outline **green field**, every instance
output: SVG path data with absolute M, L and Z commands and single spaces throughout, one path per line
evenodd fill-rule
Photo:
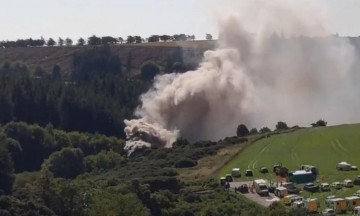
M 243 175 L 244 171 L 249 168 L 254 171 L 254 178 L 275 179 L 275 176 L 271 174 L 264 175 L 259 172 L 260 167 L 266 166 L 271 171 L 273 165 L 280 162 L 291 170 L 297 170 L 301 164 L 307 164 L 316 166 L 319 170 L 325 181 L 331 184 L 334 181 L 342 181 L 346 179 L 353 179 L 358 175 L 360 175 L 360 171 L 337 171 L 335 167 L 339 162 L 344 161 L 356 166 L 360 167 L 360 124 L 344 125 L 337 126 L 300 129 L 294 132 L 281 134 L 262 139 L 247 147 L 236 157 L 220 170 L 218 177 L 223 176 L 227 173 L 231 173 L 232 168 L 237 167 L 241 168 L 242 177 L 238 179 L 239 181 L 252 180 L 252 178 L 248 178 Z M 339 197 L 344 197 L 352 194 L 356 191 L 360 189 L 359 185 L 349 189 L 344 189 L 327 193 L 322 193 L 314 194 L 314 196 L 322 199 L 330 195 L 336 195 Z M 303 195 L 307 197 L 312 195 L 304 193 Z

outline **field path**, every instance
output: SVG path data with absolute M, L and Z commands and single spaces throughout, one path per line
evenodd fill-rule
M 259 156 L 260 158 L 262 154 L 266 152 L 268 152 L 269 148 L 269 146 L 270 144 L 267 145 L 263 147 L 265 148 L 262 148 L 258 154 L 250 161 L 248 165 L 248 169 L 251 169 L 252 167 L 253 170 L 257 168 L 258 160 Z
M 348 151 L 341 143 L 338 139 L 334 140 L 336 141 L 337 145 L 339 148 L 340 150 L 341 148 L 341 151 L 345 152 L 343 153 L 348 153 Z

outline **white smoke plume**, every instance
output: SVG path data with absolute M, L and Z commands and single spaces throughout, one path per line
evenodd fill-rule
M 141 97 L 142 104 L 134 113 L 142 119 L 125 122 L 127 126 L 125 131 L 129 136 L 143 141 L 141 146 L 150 146 L 155 143 L 167 147 L 180 135 L 192 141 L 207 139 L 214 140 L 234 135 L 237 124 L 244 123 L 249 127 L 272 126 L 278 121 L 285 121 L 290 125 L 308 125 L 322 117 L 332 124 L 360 122 L 358 111 L 360 106 L 358 93 L 360 89 L 360 73 L 357 72 L 360 67 L 354 60 L 358 56 L 353 45 L 347 38 L 332 37 L 327 29 L 326 20 L 320 12 L 304 2 L 277 0 L 272 1 L 262 0 L 255 0 L 220 21 L 219 49 L 205 52 L 203 61 L 198 69 L 181 74 L 171 74 L 156 77 L 153 87 Z M 139 127 L 143 134 L 149 134 L 153 141 L 146 141 L 135 136 Z M 133 149 L 140 143 L 128 141 L 126 148 Z

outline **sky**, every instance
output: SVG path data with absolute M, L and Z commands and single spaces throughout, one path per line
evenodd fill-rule
M 215 14 L 225 3 L 230 4 L 242 0 L 30 0 L 0 0 L 0 40 L 15 40 L 21 38 L 38 38 L 42 36 L 46 39 L 50 37 L 55 39 L 59 37 L 77 39 L 81 37 L 87 38 L 91 35 L 121 37 L 125 38 L 129 35 L 138 35 L 145 37 L 155 34 L 174 34 L 183 33 L 193 35 L 198 39 L 204 39 L 206 33 L 211 33 L 216 39 L 217 33 L 217 24 Z M 360 0 L 312 0 L 317 6 L 326 12 L 332 33 L 347 36 L 360 36 Z M 289 1 L 302 1 L 300 0 L 285 0 Z

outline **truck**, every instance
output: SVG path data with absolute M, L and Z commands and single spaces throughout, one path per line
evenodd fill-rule
M 317 167 L 310 165 L 301 165 L 300 170 L 303 170 L 310 171 L 315 175 L 319 175 L 319 171 Z
M 258 179 L 253 181 L 253 185 L 257 194 L 259 194 L 261 196 L 269 196 L 269 193 L 266 181 L 262 179 Z
M 327 200 L 326 201 L 327 207 L 328 207 L 332 209 L 337 213 L 346 213 L 347 209 L 347 204 L 345 199 L 339 198 L 331 198 Z
M 317 176 L 312 173 L 311 171 L 301 170 L 297 170 L 297 171 L 290 173 L 289 174 L 289 179 L 293 182 L 299 184 L 307 183 L 315 181 Z
M 354 196 L 349 196 L 351 197 L 347 197 L 345 198 L 347 205 L 348 210 L 352 210 L 356 207 L 359 207 L 360 205 L 360 197 Z

